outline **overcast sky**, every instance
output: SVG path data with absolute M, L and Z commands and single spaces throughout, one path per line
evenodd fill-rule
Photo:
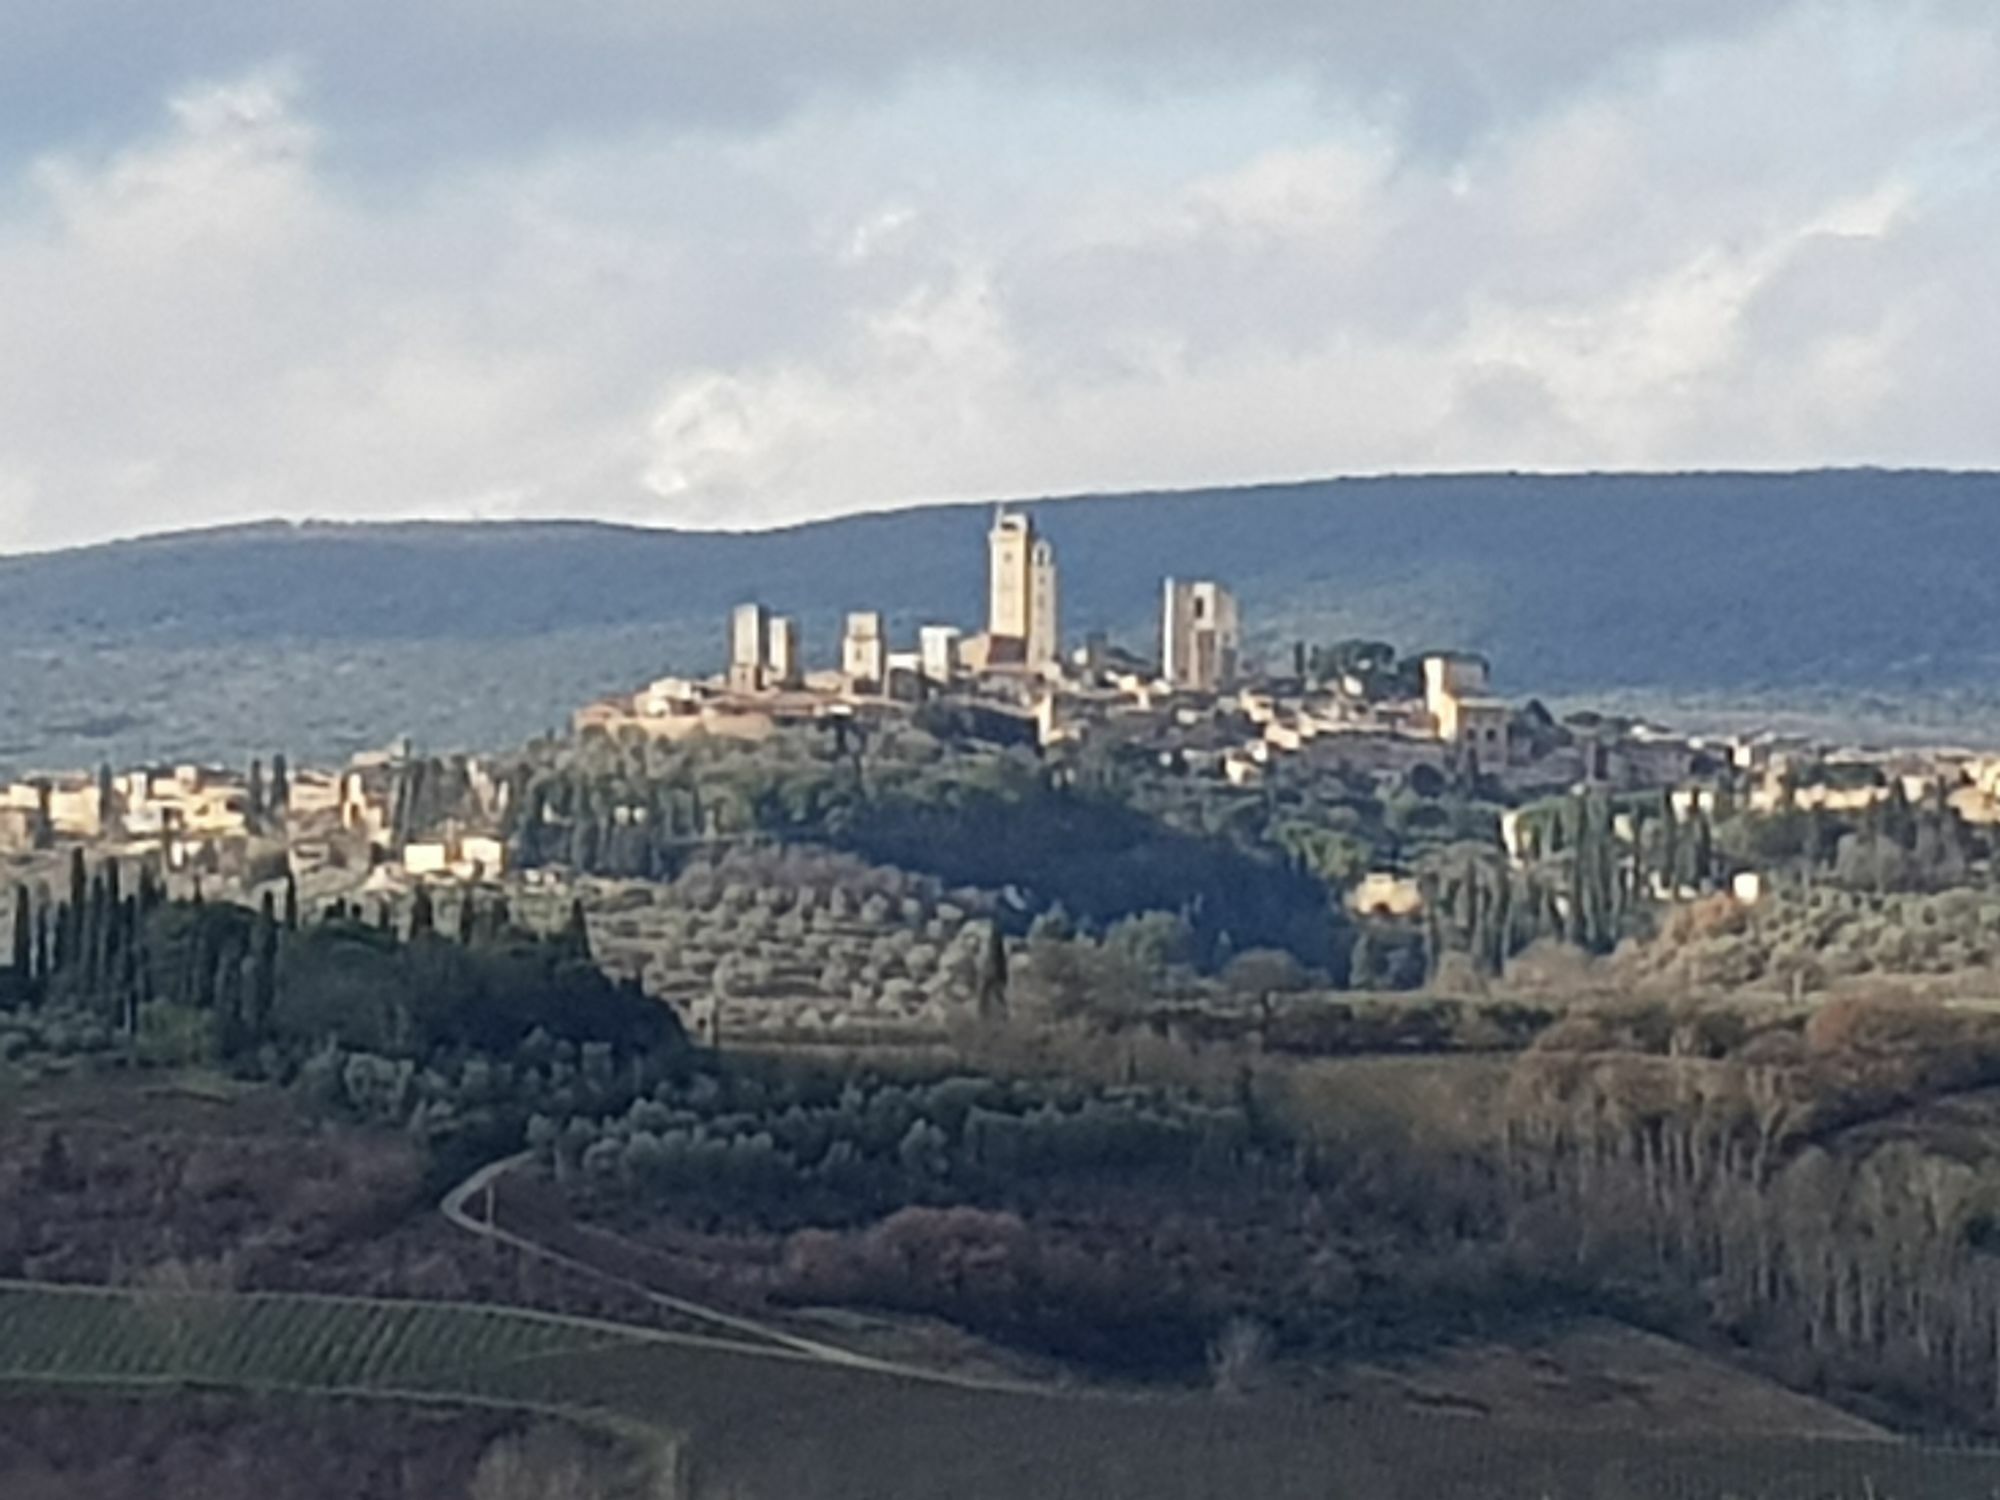
M 1989 0 L 1010 0 L 0 0 L 0 550 L 254 517 L 594 515 L 669 525 L 755 525 L 910 501 L 1415 469 L 2000 464 L 2000 9 Z

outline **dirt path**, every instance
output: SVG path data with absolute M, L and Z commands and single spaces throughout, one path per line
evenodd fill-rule
M 510 1172 L 532 1161 L 531 1153 L 520 1153 L 483 1166 L 447 1193 L 439 1205 L 442 1215 L 456 1228 L 545 1263 L 594 1278 L 678 1316 L 721 1331 L 743 1349 L 764 1352 L 781 1351 L 831 1366 L 974 1391 L 1056 1395 L 1056 1389 L 1030 1383 L 975 1377 L 875 1357 L 795 1333 L 763 1321 L 663 1292 L 642 1282 L 618 1275 L 497 1224 L 494 1212 L 499 1182 Z

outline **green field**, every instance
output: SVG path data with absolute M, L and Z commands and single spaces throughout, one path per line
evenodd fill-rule
M 68 1382 L 178 1380 L 245 1387 L 482 1395 L 526 1394 L 537 1362 L 629 1340 L 619 1331 L 498 1309 L 283 1295 L 130 1294 L 97 1290 L 0 1287 L 0 1377 Z
M 0 1284 L 0 1380 L 20 1385 L 142 1387 L 166 1384 L 497 1402 L 594 1417 L 687 1441 L 676 1500 L 889 1500 L 950 1494 L 958 1500 L 1215 1500 L 1246 1495 L 1272 1500 L 1449 1500 L 1517 1496 L 1530 1500 L 1830 1500 L 1834 1497 L 1954 1500 L 2000 1495 L 2000 1455 L 1874 1442 L 1740 1438 L 1697 1441 L 1524 1430 L 1450 1418 L 1361 1420 L 1348 1408 L 1196 1399 L 1002 1394 L 874 1375 L 696 1340 L 497 1308 L 278 1295 L 161 1294 Z

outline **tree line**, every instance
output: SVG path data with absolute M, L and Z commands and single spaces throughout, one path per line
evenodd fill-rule
M 172 900 L 147 865 L 128 893 L 119 861 L 107 860 L 93 873 L 79 850 L 71 861 L 66 895 L 40 898 L 25 885 L 16 889 L 7 995 L 24 1012 L 57 1011 L 89 1017 L 131 1042 L 149 1027 L 191 1027 L 212 1058 L 269 1073 L 285 1073 L 303 1052 L 326 1043 L 416 1060 L 452 1048 L 502 1054 L 536 1029 L 572 1043 L 606 1043 L 623 1053 L 676 1044 L 680 1029 L 670 1009 L 607 977 L 594 965 L 580 905 L 557 932 L 543 937 L 515 924 L 504 900 L 460 899 L 450 935 L 442 931 L 431 894 L 419 887 L 402 925 L 382 903 L 372 917 L 339 900 L 306 921 L 292 879 L 253 908 L 191 896 Z

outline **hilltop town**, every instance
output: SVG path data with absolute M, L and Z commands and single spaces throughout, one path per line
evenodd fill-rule
M 1374 1410 L 1515 1409 L 1617 1423 L 1672 1410 L 1831 1396 L 1851 1413 L 1786 1406 L 1818 1430 L 1865 1417 L 1990 1431 L 2000 1376 L 2000 1277 L 1987 1250 L 1999 1077 L 2000 762 L 1957 750 L 1868 751 L 1770 735 L 1710 738 L 1586 709 L 1554 713 L 1474 650 L 1276 639 L 1216 576 L 1163 577 L 1151 641 L 1074 640 L 1062 630 L 1060 543 L 1024 511 L 1001 511 L 987 533 L 984 617 L 914 621 L 857 608 L 834 643 L 809 640 L 782 598 L 744 600 L 715 620 L 716 659 L 579 708 L 569 730 L 478 755 L 397 744 L 326 767 L 256 756 L 244 768 L 111 766 L 23 778 L 0 794 L 14 948 L 0 979 L 0 1080 L 56 1112 L 14 1144 L 0 1271 L 36 1280 L 147 1275 L 162 1285 L 518 1301 L 590 1316 L 694 1307 L 939 1368 L 1064 1383 L 1100 1374 L 1245 1389 L 1276 1378 Z M 171 1159 L 145 1131 L 158 1095 L 195 1123 Z M 1933 1294 L 1906 1300 L 1883 1268 L 1920 1264 Z M 1740 1360 L 1660 1350 L 1632 1322 Z M 320 1155 L 260 1139 L 275 1113 Z M 482 1254 L 494 1234 L 540 1266 Z M 457 1249 L 435 1243 L 445 1194 Z
M 644 756 L 795 745 L 896 746 L 901 736 L 1027 758 L 1061 786 L 1117 773 L 1198 810 L 1163 813 L 1172 826 L 1197 830 L 1262 818 L 1248 843 L 1306 870 L 1363 931 L 1378 923 L 1363 969 L 1341 964 L 1316 937 L 1284 944 L 1360 985 L 1404 986 L 1436 971 L 1452 939 L 1433 930 L 1454 882 L 1439 878 L 1446 856 L 1500 861 L 1547 914 L 1518 940 L 1583 932 L 1586 920 L 1561 810 L 1603 800 L 1623 910 L 1720 893 L 1753 904 L 1796 850 L 1716 837 L 1717 823 L 1756 817 L 1835 818 L 1824 854 L 1872 808 L 1932 809 L 1961 830 L 2000 820 L 2000 759 L 1953 750 L 1874 752 L 1770 735 L 1709 738 L 1586 711 L 1558 717 L 1533 698 L 1503 697 L 1491 663 L 1470 650 L 1402 652 L 1384 641 L 1271 644 L 1260 661 L 1226 580 L 1163 578 L 1156 639 L 1142 644 L 1064 637 L 1057 545 L 1025 511 L 1000 509 L 988 533 L 985 621 L 927 622 L 897 641 L 879 611 L 850 612 L 840 641 L 816 651 L 781 605 L 747 600 L 719 625 L 725 651 L 720 671 L 671 675 L 576 710 L 569 743 L 581 755 L 595 742 Z M 151 868 L 177 887 L 254 894 L 289 882 L 309 905 L 403 910 L 419 888 L 495 892 L 554 924 L 580 894 L 617 955 L 619 930 L 634 939 L 627 967 L 689 1016 L 712 1024 L 731 987 L 726 959 L 663 970 L 630 921 L 599 915 L 601 879 L 678 879 L 696 862 L 737 854 L 766 835 L 815 842 L 812 815 L 783 820 L 628 789 L 564 808 L 534 789 L 560 751 L 430 757 L 403 743 L 332 767 L 291 766 L 281 753 L 238 770 L 195 765 L 75 771 L 26 777 L 0 791 L 0 846 L 22 891 L 60 889 L 70 849 Z M 817 961 L 792 974 L 779 956 L 780 990 L 816 1025 L 855 1003 L 873 1016 L 900 972 L 892 961 L 862 1004 L 863 981 Z M 1002 874 L 1025 918 L 1059 900 Z M 996 892 L 969 888 L 943 904 L 966 919 L 990 907 Z M 1198 883 L 1165 902 L 1184 913 L 1207 899 Z M 1586 945 L 1616 942 L 1618 922 L 1597 922 Z M 612 852 L 637 841 L 654 851 L 638 861 Z M 768 1021 L 787 1008 L 748 1006 Z
M 1780 734 L 1693 736 L 1641 720 L 1577 712 L 1559 721 L 1539 701 L 1498 696 L 1487 657 L 1455 648 L 1404 656 L 1386 642 L 1292 643 L 1275 663 L 1248 656 L 1238 601 L 1221 580 L 1164 578 L 1157 638 L 1137 651 L 1098 635 L 1069 646 L 1061 636 L 1056 548 L 1025 514 L 1002 509 L 988 536 L 990 587 L 985 629 L 928 622 L 906 648 L 890 641 L 881 611 L 853 611 L 828 665 L 812 669 L 796 618 L 748 601 L 729 620 L 727 670 L 707 678 L 673 675 L 578 710 L 574 730 L 673 741 L 700 735 L 756 741 L 782 728 L 836 719 L 906 715 L 921 705 L 950 705 L 988 737 L 1046 748 L 1085 743 L 1151 752 L 1179 772 L 1247 788 L 1296 768 L 1404 780 L 1430 772 L 1476 780 L 1509 801 L 1591 786 L 1622 793 L 1670 789 L 1686 807 L 1714 804 L 1716 788 L 1731 786 L 1757 808 L 1796 805 L 1854 812 L 1901 783 L 1913 799 L 1943 795 L 1970 821 L 1991 821 L 2000 784 L 2000 757 L 1953 749 L 1873 751 Z

